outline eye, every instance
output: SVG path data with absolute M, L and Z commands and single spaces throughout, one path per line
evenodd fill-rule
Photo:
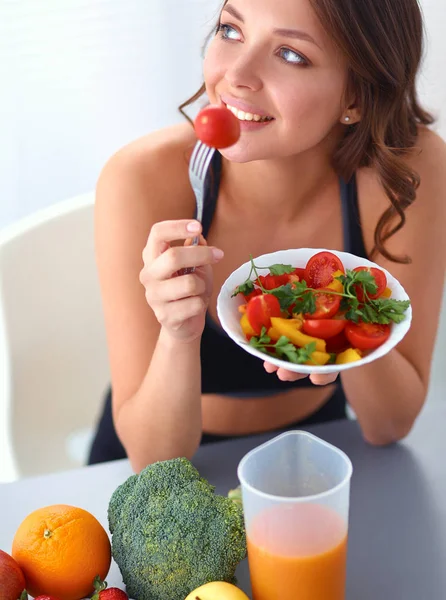
M 281 48 L 278 54 L 281 59 L 288 64 L 304 66 L 309 66 L 309 61 L 305 57 L 298 53 L 288 48 Z
M 219 32 L 221 38 L 225 40 L 233 40 L 237 41 L 240 39 L 240 35 L 238 31 L 233 27 L 227 24 L 225 24 L 221 23 L 218 28 L 218 34 Z

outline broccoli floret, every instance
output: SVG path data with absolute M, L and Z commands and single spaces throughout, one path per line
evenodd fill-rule
M 243 506 L 242 501 L 242 494 L 241 487 L 240 485 L 235 488 L 228 491 L 228 498 L 237 503 L 242 507 Z
M 148 465 L 139 475 L 133 475 L 112 494 L 108 510 L 109 527 L 112 534 L 112 549 L 113 557 L 120 569 L 129 596 L 138 600 L 183 600 L 192 591 L 203 584 L 213 581 L 226 581 L 234 584 L 236 566 L 246 557 L 246 540 L 242 508 L 239 504 L 225 497 L 216 495 L 212 486 L 200 476 L 196 468 L 185 457 Z

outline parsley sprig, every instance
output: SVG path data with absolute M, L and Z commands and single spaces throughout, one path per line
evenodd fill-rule
M 281 336 L 277 342 L 273 342 L 267 334 L 266 328 L 262 328 L 260 336 L 251 338 L 249 344 L 265 353 L 288 361 L 297 364 L 304 364 L 309 361 L 314 362 L 312 359 L 312 355 L 316 348 L 316 343 L 312 342 L 303 347 L 297 347 L 285 336 Z
M 337 277 L 344 287 L 344 293 L 335 291 L 325 292 L 342 297 L 341 310 L 345 311 L 345 318 L 356 323 L 360 321 L 367 323 L 389 324 L 391 322 L 399 323 L 404 320 L 406 312 L 410 305 L 410 301 L 402 301 L 389 298 L 370 299 L 370 295 L 376 294 L 377 288 L 375 279 L 369 271 L 357 271 L 347 270 L 345 275 Z M 306 281 L 292 282 L 271 290 L 264 289 L 259 278 L 258 270 L 267 268 L 272 275 L 280 275 L 292 273 L 295 269 L 290 265 L 275 264 L 269 267 L 260 267 L 255 265 L 251 255 L 251 271 L 246 281 L 235 289 L 233 297 L 240 293 L 247 295 L 254 291 L 256 284 L 264 293 L 273 294 L 278 298 L 282 310 L 286 310 L 292 305 L 294 313 L 306 313 L 313 314 L 316 310 L 316 301 L 315 294 L 321 290 L 308 287 Z M 356 292 L 357 287 L 362 288 L 363 294 L 363 301 L 359 301 Z M 254 272 L 255 280 L 250 279 Z
M 346 310 L 345 318 L 354 322 L 362 321 L 368 323 L 388 324 L 392 321 L 396 323 L 402 322 L 405 318 L 405 313 L 410 305 L 410 301 L 402 301 L 389 298 L 370 299 L 369 294 L 375 294 L 377 290 L 375 279 L 369 271 L 355 271 L 347 270 L 346 274 L 338 278 L 344 286 L 344 292 L 341 304 L 341 310 Z M 362 287 L 364 301 L 360 302 L 355 292 L 355 286 Z

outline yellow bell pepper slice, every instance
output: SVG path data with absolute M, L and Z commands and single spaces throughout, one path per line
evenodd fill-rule
M 280 339 L 281 335 L 274 327 L 270 327 L 267 332 L 267 336 L 274 342 L 276 342 Z
M 343 352 L 339 353 L 336 360 L 336 364 L 345 364 L 358 361 L 362 359 L 362 353 L 357 349 L 349 348 Z
M 271 323 L 273 328 L 282 336 L 286 336 L 295 346 L 303 347 L 315 341 L 317 351 L 322 352 L 326 352 L 326 344 L 325 340 L 306 335 L 299 330 L 303 325 L 295 322 L 301 320 L 289 319 L 285 319 L 277 317 L 271 317 Z
M 304 364 L 309 365 L 315 365 L 322 366 L 327 364 L 330 359 L 330 354 L 329 354 L 325 352 L 314 351 L 311 356 L 311 360 L 308 361 Z
M 381 294 L 380 298 L 391 298 L 392 292 L 392 290 L 390 288 L 386 287 L 386 288 L 382 294 Z
M 272 325 L 267 332 L 268 337 L 270 337 L 272 341 L 277 342 L 283 334 L 279 330 Z M 301 330 L 303 325 L 303 319 L 299 318 L 285 319 L 281 319 L 287 322 L 291 326 L 295 327 L 297 330 Z
M 344 288 L 342 283 L 337 279 L 336 278 L 345 274 L 340 270 L 338 270 L 333 273 L 333 281 L 325 287 L 339 293 L 343 293 L 344 292 Z
M 244 313 L 241 318 L 240 321 L 241 326 L 242 330 L 246 337 L 251 337 L 256 335 L 256 334 L 249 321 L 246 313 Z

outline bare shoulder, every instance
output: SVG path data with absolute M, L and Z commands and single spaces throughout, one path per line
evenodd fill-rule
M 423 234 L 428 235 L 429 230 L 428 223 L 433 220 L 432 227 L 444 228 L 446 216 L 446 143 L 439 135 L 426 127 L 420 127 L 417 142 L 405 159 L 408 165 L 420 178 L 420 184 L 418 188 L 415 201 L 406 211 L 406 226 L 387 243 L 389 249 L 400 253 L 409 251 L 404 249 L 409 240 L 410 232 L 417 230 L 417 237 L 421 242 Z M 367 249 L 371 250 L 374 244 L 373 234 L 379 219 L 386 209 L 391 205 L 375 169 L 368 168 L 358 171 L 358 192 L 362 226 Z
M 144 215 L 150 222 L 171 218 L 182 218 L 192 216 L 193 206 L 193 199 L 188 182 L 188 157 L 195 140 L 194 131 L 188 122 L 156 131 L 140 138 L 123 147 L 108 160 L 101 172 L 96 189 L 97 212 L 103 208 L 107 211 L 123 208 L 136 211 L 139 219 Z
M 402 284 L 411 300 L 413 311 L 413 318 L 410 331 L 397 349 L 406 357 L 420 375 L 427 389 L 429 379 L 431 359 L 438 325 L 446 264 L 446 167 L 446 144 L 438 135 L 426 128 L 421 128 L 416 145 L 405 158 L 409 167 L 418 174 L 420 181 L 415 200 L 405 211 L 406 221 L 403 227 L 385 242 L 385 247 L 393 256 L 409 258 L 409 262 L 404 264 L 388 260 L 379 254 L 374 260 L 389 271 Z M 390 201 L 385 192 L 376 172 L 372 169 L 365 169 L 358 173 L 358 187 L 361 221 L 367 250 L 370 251 L 374 243 L 373 235 L 379 218 L 390 205 Z
M 446 178 L 446 143 L 438 134 L 426 127 L 419 127 L 418 141 L 407 158 L 407 163 L 420 177 L 419 197 L 422 197 L 425 203 L 436 203 L 444 205 L 444 201 L 440 203 L 437 195 L 425 194 L 426 191 L 432 191 L 437 190 L 440 186 L 446 194 L 445 186 Z

